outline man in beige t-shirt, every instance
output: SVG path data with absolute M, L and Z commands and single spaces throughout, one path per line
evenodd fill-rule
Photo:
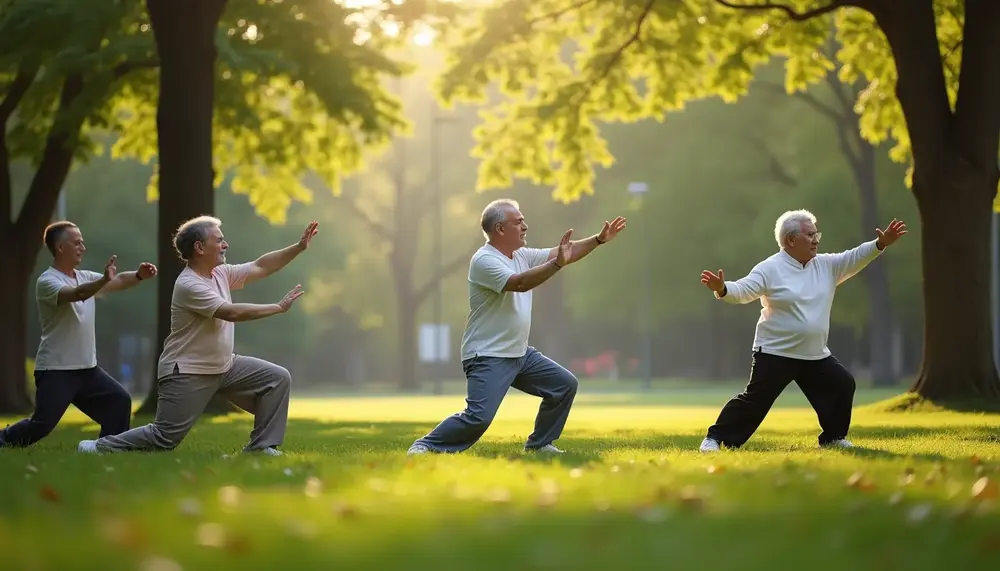
M 98 366 L 95 334 L 96 296 L 127 289 L 156 275 L 156 267 L 148 263 L 142 263 L 136 271 L 117 273 L 115 255 L 107 263 L 102 273 L 78 269 L 86 249 L 81 231 L 75 223 L 62 221 L 48 225 L 43 234 L 43 241 L 53 257 L 52 263 L 37 279 L 35 292 L 41 331 L 41 337 L 35 360 L 35 409 L 32 415 L 0 431 L 0 446 L 29 447 L 46 436 L 56 427 L 71 403 L 101 426 L 100 437 L 128 431 L 131 417 L 131 397 L 118 381 Z
M 298 285 L 276 304 L 233 303 L 231 291 L 278 271 L 307 248 L 318 227 L 316 222 L 309 223 L 299 243 L 264 255 L 252 262 L 234 265 L 225 263 L 228 246 L 222 233 L 220 219 L 202 216 L 188 221 L 179 227 L 174 240 L 175 248 L 186 265 L 175 281 L 171 305 L 171 326 L 158 362 L 158 401 L 155 422 L 117 435 L 79 442 L 78 451 L 85 452 L 172 449 L 179 445 L 198 418 L 213 395 L 218 393 L 256 418 L 246 450 L 281 455 L 277 448 L 282 444 L 286 427 L 291 377 L 284 367 L 256 358 L 234 354 L 234 322 L 254 320 L 285 312 L 304 291 Z

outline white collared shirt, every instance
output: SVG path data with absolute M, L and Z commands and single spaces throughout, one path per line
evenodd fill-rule
M 735 281 L 726 281 L 726 294 L 720 298 L 729 303 L 744 304 L 760 299 L 762 310 L 756 327 L 753 349 L 774 355 L 807 360 L 819 360 L 831 354 L 827 346 L 832 305 L 837 286 L 856 274 L 881 254 L 875 239 L 843 252 L 819 254 L 804 265 L 783 250 L 758 263 L 745 277 Z

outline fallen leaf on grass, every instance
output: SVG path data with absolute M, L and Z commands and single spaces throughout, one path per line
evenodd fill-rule
M 308 497 L 314 498 L 318 497 L 322 493 L 323 485 L 321 480 L 314 476 L 310 476 L 306 481 L 304 492 Z
M 224 486 L 217 491 L 218 499 L 221 505 L 230 509 L 235 509 L 239 507 L 242 502 L 243 497 L 243 493 L 241 489 L 235 486 L 229 485 L 231 486 Z
M 26 471 L 34 473 L 38 473 L 38 468 L 33 465 L 29 464 L 26 467 Z
M 173 560 L 165 557 L 157 556 L 150 556 L 143 560 L 140 565 L 140 571 L 184 571 L 180 564 Z
M 358 516 L 359 512 L 357 508 L 345 502 L 335 502 L 332 507 L 332 511 L 339 517 L 347 519 L 348 518 L 353 518 Z
M 978 466 L 982 463 L 981 459 L 976 455 L 973 455 L 970 459 L 970 463 L 974 466 Z
M 98 527 L 100 534 L 106 542 L 112 545 L 120 548 L 135 549 L 144 546 L 147 538 L 144 530 L 140 522 L 127 520 L 124 518 L 111 516 L 102 518 L 98 523 Z
M 704 505 L 704 499 L 698 488 L 692 485 L 688 485 L 681 490 L 679 498 L 681 505 L 689 509 L 701 509 Z
M 39 488 L 39 493 L 41 498 L 46 501 L 53 503 L 61 503 L 61 497 L 59 492 L 52 487 L 48 485 L 44 485 Z
M 988 477 L 982 477 L 976 481 L 972 488 L 972 496 L 978 500 L 996 500 L 1000 495 L 1000 485 L 998 485 L 996 481 L 992 480 Z
M 707 472 L 711 474 L 722 473 L 726 471 L 725 467 L 721 465 L 716 465 L 712 464 L 707 468 Z
M 875 486 L 874 483 L 861 472 L 856 472 L 847 479 L 846 486 L 863 491 L 869 491 L 874 490 Z
M 226 530 L 221 524 L 215 523 L 204 523 L 199 525 L 196 531 L 196 543 L 201 546 L 219 548 L 226 547 Z

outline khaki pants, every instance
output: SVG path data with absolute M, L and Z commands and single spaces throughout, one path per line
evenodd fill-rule
M 102 437 L 95 442 L 99 451 L 113 452 L 135 450 L 171 450 L 179 445 L 204 410 L 212 396 L 218 393 L 238 407 L 254 415 L 254 426 L 245 450 L 258 450 L 282 444 L 286 428 L 291 378 L 290 374 L 285 368 L 260 359 L 237 355 L 229 371 L 221 374 L 207 375 L 176 373 L 157 379 L 158 401 L 154 422 L 117 435 Z

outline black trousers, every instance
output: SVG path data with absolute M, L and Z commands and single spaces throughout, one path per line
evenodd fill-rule
M 34 375 L 36 387 L 35 410 L 31 417 L 20 421 L 0 431 L 0 446 L 27 447 L 41 440 L 53 430 L 71 403 L 101 426 L 100 436 L 119 434 L 129 429 L 131 417 L 131 397 L 120 384 L 100 367 L 90 369 L 74 370 L 52 370 L 36 371 Z
M 726 446 L 735 448 L 743 445 L 757 429 L 780 394 L 794 380 L 800 388 L 817 414 L 822 432 L 819 437 L 819 444 L 823 445 L 846 437 L 850 426 L 854 395 L 856 386 L 854 377 L 833 355 L 820 360 L 802 360 L 766 354 L 759 351 L 753 352 L 750 380 L 743 392 L 732 398 L 723 408 L 715 424 L 709 428 L 707 436 Z

